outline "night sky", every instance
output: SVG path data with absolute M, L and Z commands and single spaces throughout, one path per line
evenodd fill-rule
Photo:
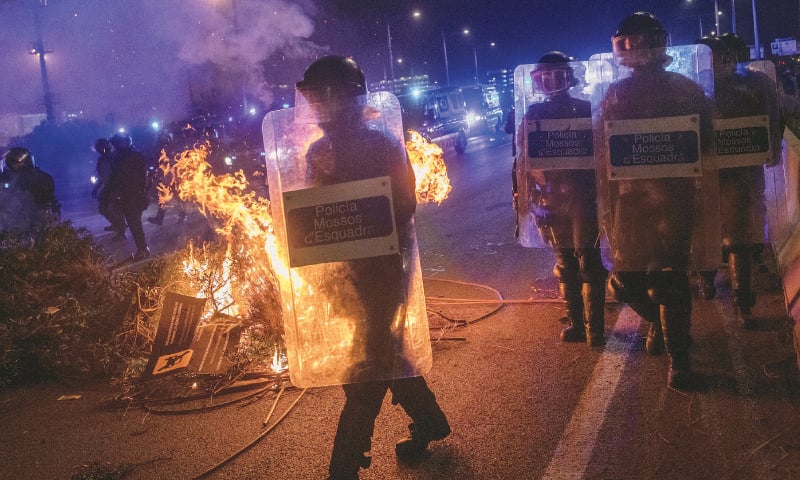
M 40 8 L 42 37 L 47 50 L 48 71 L 58 113 L 75 113 L 86 118 L 103 119 L 111 114 L 119 120 L 138 122 L 183 117 L 192 96 L 216 83 L 223 88 L 240 85 L 264 104 L 282 103 L 312 58 L 329 52 L 353 56 L 363 67 L 370 83 L 388 76 L 387 22 L 391 25 L 393 57 L 404 61 L 395 65 L 395 76 L 426 73 L 434 80 L 444 82 L 443 32 L 447 43 L 451 83 L 470 82 L 474 74 L 474 47 L 481 72 L 533 62 L 549 50 L 562 50 L 580 59 L 588 59 L 591 54 L 610 50 L 610 37 L 623 17 L 640 9 L 654 12 L 671 31 L 674 44 L 692 43 L 699 35 L 700 21 L 706 34 L 714 29 L 713 0 L 574 0 L 482 0 L 450 0 L 428 1 L 382 0 L 47 0 L 47 7 Z M 36 56 L 27 53 L 35 35 L 33 8 L 42 0 L 0 0 L 0 26 L 4 36 L 0 65 L 0 90 L 0 116 L 43 112 L 41 76 Z M 800 35 L 800 0 L 757 0 L 760 39 L 767 49 L 774 38 Z M 736 0 L 737 32 L 749 43 L 754 42 L 751 0 Z M 731 31 L 731 0 L 719 0 L 721 32 Z M 213 78 L 204 73 L 203 65 L 215 64 L 218 73 Z M 472 30 L 468 38 L 459 33 L 465 26 Z M 415 8 L 423 14 L 415 20 L 410 15 Z

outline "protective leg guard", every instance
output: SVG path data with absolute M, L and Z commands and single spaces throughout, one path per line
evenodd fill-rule
M 752 308 L 755 304 L 756 297 L 752 289 L 752 254 L 744 248 L 737 248 L 730 253 L 729 260 L 729 264 L 731 275 L 731 285 L 734 292 L 734 305 L 736 309 L 738 322 L 746 329 L 751 329 L 755 327 L 755 323 L 752 314 Z
M 715 282 L 716 270 L 711 271 L 703 271 L 699 272 L 700 278 L 700 289 L 702 297 L 706 300 L 711 300 L 715 298 L 717 293 Z
M 564 299 L 569 326 L 562 330 L 560 337 L 563 342 L 582 342 L 586 341 L 586 329 L 584 323 L 584 299 L 582 298 L 581 285 L 576 277 L 572 282 L 559 282 L 559 289 L 563 299 Z
M 604 317 L 605 299 L 605 282 L 582 283 L 582 294 L 584 305 L 584 316 L 585 336 L 587 344 L 591 347 L 605 346 L 606 342 Z
M 689 356 L 690 338 L 689 333 L 690 327 L 691 307 L 689 295 L 686 302 L 671 304 L 661 304 L 660 309 L 663 337 L 670 364 L 667 382 L 669 387 L 681 390 L 691 388 L 693 381 Z
M 371 459 L 367 455 L 371 447 L 371 438 L 374 428 L 374 423 L 379 411 L 388 386 L 387 382 L 373 382 L 369 383 L 343 385 L 346 397 L 346 401 L 340 417 L 332 452 L 329 468 L 330 479 L 357 479 L 359 469 L 369 467 Z
M 650 323 L 648 332 L 645 343 L 645 349 L 648 354 L 656 356 L 664 353 L 665 348 L 662 328 L 660 319 Z

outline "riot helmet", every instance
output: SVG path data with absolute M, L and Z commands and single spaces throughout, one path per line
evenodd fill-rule
M 547 95 L 551 95 L 565 91 L 578 83 L 572 68 L 569 63 L 573 59 L 561 51 L 551 51 L 541 57 L 536 66 L 530 73 L 535 91 Z
M 14 172 L 22 171 L 23 170 L 35 168 L 35 162 L 33 154 L 28 149 L 20 147 L 13 147 L 7 152 L 2 157 L 5 167 Z
M 104 138 L 100 138 L 95 142 L 94 146 L 94 150 L 98 153 L 102 155 L 107 154 L 111 152 L 113 147 L 111 143 L 108 139 Z
M 206 126 L 203 130 L 203 135 L 206 139 L 210 141 L 217 140 L 219 136 L 218 133 L 217 129 L 212 126 Z
M 367 91 L 364 73 L 355 61 L 347 57 L 335 55 L 329 55 L 321 58 L 312 63 L 303 74 L 303 79 L 295 84 L 297 93 L 296 104 L 300 109 L 302 115 L 310 114 L 318 123 L 328 123 L 338 120 L 352 121 L 361 118 L 363 108 L 366 102 L 366 95 Z M 314 105 L 311 109 L 306 108 L 307 104 Z
M 670 58 L 666 55 L 667 33 L 660 21 L 652 13 L 639 11 L 622 20 L 612 38 L 612 48 L 614 57 L 618 64 L 632 68 L 651 66 L 663 66 Z
M 705 45 L 711 49 L 713 57 L 713 64 L 715 75 L 719 76 L 724 75 L 729 75 L 734 72 L 737 61 L 737 56 L 736 52 L 731 50 L 727 44 L 720 37 L 714 36 L 703 36 L 694 43 Z
M 720 36 L 720 38 L 731 52 L 735 53 L 737 62 L 746 62 L 750 60 L 750 48 L 743 39 L 736 34 L 729 32 Z
M 127 150 L 133 148 L 133 142 L 131 136 L 127 134 L 121 132 L 117 132 L 109 140 L 114 149 L 119 151 L 122 150 Z

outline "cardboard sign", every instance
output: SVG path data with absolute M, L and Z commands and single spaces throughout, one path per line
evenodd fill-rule
M 371 257 L 396 253 L 400 250 L 394 219 L 390 178 L 386 176 L 376 178 L 288 192 L 283 194 L 290 264 L 292 268 L 306 265 Z
M 206 299 L 183 295 L 171 292 L 166 292 L 164 300 L 164 305 L 159 321 L 151 355 L 144 373 L 145 377 L 159 375 L 176 371 L 187 367 L 192 357 L 192 352 L 190 348 L 198 324 L 202 315 Z
M 526 120 L 528 165 L 530 169 L 539 170 L 568 169 L 595 169 L 592 126 L 592 118 L 576 118 L 574 119 L 550 119 Z
M 605 122 L 605 140 L 608 148 L 609 176 L 612 180 L 629 179 L 701 176 L 698 115 L 683 116 L 645 119 L 617 120 Z
M 241 335 L 241 326 L 231 322 L 235 319 L 222 314 L 217 314 L 208 323 L 198 328 L 192 346 L 194 353 L 189 366 L 191 370 L 204 374 L 226 374 L 232 365 L 231 357 L 236 351 Z

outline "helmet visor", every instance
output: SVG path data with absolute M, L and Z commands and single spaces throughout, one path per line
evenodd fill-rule
M 329 123 L 350 118 L 357 112 L 362 112 L 366 103 L 366 95 L 353 96 L 344 94 L 338 89 L 327 87 L 297 88 L 295 102 L 297 120 L 303 123 Z
M 617 36 L 612 38 L 612 49 L 615 54 L 637 50 L 647 50 L 651 49 L 662 48 L 666 46 L 666 39 L 663 33 L 659 32 L 647 33 Z
M 539 93 L 546 94 L 551 94 L 567 90 L 572 84 L 572 75 L 570 71 L 566 69 L 547 69 L 543 70 L 538 70 L 531 72 L 531 77 L 533 82 L 534 90 Z

